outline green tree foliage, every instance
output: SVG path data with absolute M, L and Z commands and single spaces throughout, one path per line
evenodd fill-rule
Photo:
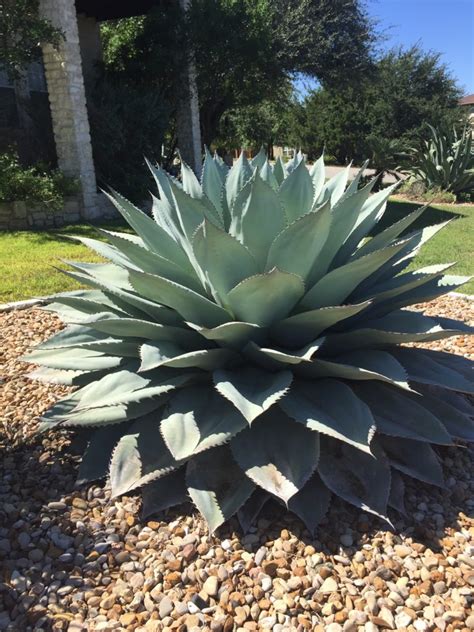
M 216 146 L 228 150 L 238 150 L 243 147 L 257 151 L 262 146 L 266 147 L 270 152 L 273 145 L 287 145 L 296 146 L 300 144 L 297 130 L 298 112 L 303 107 L 294 98 L 291 84 L 287 83 L 272 98 L 264 99 L 260 103 L 245 107 L 234 108 L 225 113 L 221 119 L 219 129 L 219 133 L 215 142 Z
M 39 0 L 0 0 L 0 61 L 1 65 L 12 79 L 17 78 L 21 69 L 25 67 L 31 62 L 39 58 L 41 52 L 39 43 L 50 43 L 57 45 L 60 41 L 63 34 L 49 22 L 39 17 Z
M 461 93 L 451 73 L 441 61 L 439 53 L 423 51 L 418 45 L 407 49 L 398 49 L 390 51 L 380 58 L 370 76 L 360 83 L 338 87 L 324 87 L 316 91 L 308 97 L 305 104 L 306 116 L 306 131 L 303 145 L 310 155 L 317 155 L 324 147 L 342 163 L 350 159 L 360 160 L 363 156 L 372 153 L 366 139 L 370 136 L 388 140 L 398 139 L 406 143 L 412 143 L 414 139 L 425 133 L 424 125 L 426 121 L 441 123 L 451 122 L 460 117 L 456 106 Z
M 160 92 L 173 110 L 180 95 L 179 76 L 189 50 L 193 50 L 196 64 L 203 141 L 209 144 L 216 138 L 222 117 L 229 111 L 275 100 L 294 73 L 303 72 L 316 77 L 325 85 L 331 85 L 337 78 L 355 74 L 369 66 L 373 41 L 373 28 L 362 8 L 361 0 L 239 0 L 194 0 L 185 22 L 176 3 L 169 4 L 162 1 L 145 17 L 117 21 L 103 27 L 106 72 L 115 81 L 128 85 L 146 84 L 159 86 Z

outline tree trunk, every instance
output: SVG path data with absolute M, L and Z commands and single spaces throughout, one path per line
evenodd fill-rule
M 199 107 L 195 65 L 193 52 L 191 49 L 188 53 L 188 61 L 184 69 L 181 80 L 182 82 L 182 93 L 178 103 L 177 118 L 177 128 L 178 144 L 181 155 L 184 161 L 190 165 L 198 177 L 200 176 L 202 156 L 201 149 L 201 139 L 199 115 Z M 180 0 L 180 6 L 185 13 L 188 9 L 190 0 Z

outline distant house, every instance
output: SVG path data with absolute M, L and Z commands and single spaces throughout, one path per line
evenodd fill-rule
M 470 122 L 473 129 L 473 135 L 474 133 L 474 94 L 472 94 L 464 97 L 459 100 L 459 105 L 462 107 L 467 109 Z
M 92 152 L 87 104 L 88 85 L 95 72 L 96 62 L 101 59 L 100 21 L 144 15 L 159 2 L 170 5 L 174 0 L 80 0 L 40 0 L 40 14 L 63 32 L 64 37 L 57 49 L 48 44 L 42 46 L 43 63 L 32 64 L 20 81 L 11 82 L 5 72 L 0 72 L 0 150 L 4 150 L 9 144 L 21 144 L 27 125 L 22 120 L 22 101 L 26 98 L 36 110 L 41 105 L 46 111 L 44 128 L 56 154 L 58 166 L 65 174 L 77 178 L 81 185 L 79 199 L 80 213 L 84 219 L 94 219 L 108 214 L 109 210 L 103 195 L 98 193 Z M 178 116 L 178 135 L 181 154 L 192 167 L 199 171 L 201 159 L 201 142 L 197 93 L 194 67 L 191 60 L 182 77 L 182 96 Z M 179 0 L 182 9 L 186 10 L 191 0 Z

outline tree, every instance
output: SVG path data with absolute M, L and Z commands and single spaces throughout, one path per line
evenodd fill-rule
M 0 58 L 2 66 L 12 80 L 19 78 L 22 70 L 30 63 L 40 58 L 41 52 L 40 43 L 50 43 L 56 46 L 60 42 L 62 35 L 61 31 L 57 29 L 48 21 L 39 17 L 39 0 L 0 0 Z
M 323 146 L 342 163 L 351 159 L 359 160 L 371 153 L 367 138 L 374 137 L 388 141 L 397 139 L 409 145 L 419 136 L 425 134 L 425 123 L 452 123 L 459 118 L 457 105 L 461 92 L 449 69 L 441 62 L 440 54 L 431 51 L 425 52 L 417 45 L 407 49 L 401 48 L 389 51 L 378 60 L 374 70 L 369 77 L 359 83 L 340 87 L 331 86 L 318 89 L 307 98 L 305 103 L 306 117 L 306 133 L 302 146 L 311 154 L 319 153 Z
M 306 73 L 326 85 L 349 76 L 356 77 L 362 69 L 369 69 L 374 38 L 373 26 L 358 0 L 193 0 L 188 26 L 195 49 L 198 73 L 198 86 L 201 104 L 201 122 L 204 142 L 211 143 L 218 129 L 221 117 L 229 110 L 251 106 L 272 99 L 295 73 Z
M 160 0 L 150 13 L 132 23 L 124 19 L 103 28 L 106 71 L 117 79 L 128 84 L 146 83 L 158 86 L 172 108 L 176 108 L 176 102 L 179 97 L 179 71 L 185 61 L 186 44 L 190 44 L 195 53 L 203 141 L 208 145 L 216 138 L 222 117 L 229 111 L 256 105 L 263 101 L 271 101 L 296 72 L 303 72 L 318 78 L 325 85 L 331 85 L 338 77 L 355 76 L 370 65 L 374 35 L 373 27 L 363 9 L 363 0 L 209 0 L 193 0 L 185 22 L 176 4 Z

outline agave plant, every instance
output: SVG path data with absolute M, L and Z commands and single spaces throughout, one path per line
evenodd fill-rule
M 455 128 L 451 131 L 437 130 L 429 124 L 430 138 L 417 148 L 413 148 L 404 156 L 408 164 L 404 172 L 425 183 L 428 189 L 437 188 L 444 191 L 449 191 L 455 194 L 474 191 L 474 147 L 472 143 L 472 130 L 468 125 L 460 135 Z
M 49 306 L 68 326 L 38 347 L 25 359 L 40 366 L 32 375 L 39 379 L 79 387 L 43 415 L 41 430 L 80 429 L 89 441 L 79 470 L 80 483 L 109 476 L 113 497 L 142 488 L 145 516 L 191 498 L 213 531 L 235 513 L 247 528 L 270 497 L 278 500 L 314 530 L 328 508 L 332 494 L 387 520 L 387 505 L 403 512 L 403 473 L 438 486 L 444 482 L 436 447 L 474 438 L 470 405 L 462 393 L 472 393 L 471 364 L 463 357 L 401 345 L 433 340 L 471 331 L 465 324 L 444 318 L 432 318 L 404 308 L 411 304 L 427 301 L 466 282 L 467 278 L 443 274 L 449 266 L 439 265 L 414 271 L 405 271 L 423 243 L 443 226 L 432 226 L 403 235 L 425 209 L 418 209 L 370 239 L 365 239 L 383 215 L 392 187 L 371 195 L 373 182 L 359 189 L 361 173 L 348 185 L 348 168 L 326 182 L 322 157 L 309 171 L 301 155 L 285 165 L 278 160 L 272 168 L 262 152 L 250 163 L 243 153 L 230 170 L 207 151 L 200 182 L 184 163 L 179 181 L 150 164 L 160 195 L 153 199 L 153 219 L 115 192 L 110 197 L 135 234 L 98 230 L 105 241 L 76 237 L 109 261 L 101 264 L 71 263 L 67 274 L 92 289 L 57 295 Z

